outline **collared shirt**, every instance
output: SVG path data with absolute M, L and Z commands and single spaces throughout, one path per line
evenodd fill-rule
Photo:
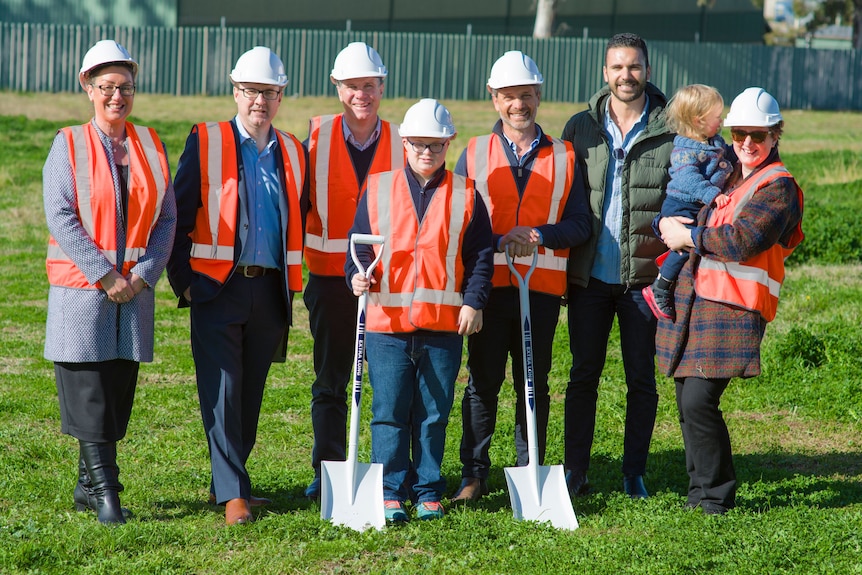
M 624 138 L 612 118 L 609 110 L 610 96 L 606 100 L 604 114 L 604 127 L 609 147 L 609 160 L 606 173 L 605 193 L 602 211 L 603 226 L 596 245 L 596 255 L 591 272 L 592 277 L 609 284 L 620 284 L 621 256 L 620 242 L 623 216 L 622 197 L 622 173 L 625 166 L 625 159 L 634 143 L 645 129 L 648 121 L 649 99 L 645 94 L 644 108 L 639 119 Z
M 518 154 L 517 147 L 513 141 L 508 138 L 504 130 L 502 133 L 505 140 L 508 144 L 518 162 L 518 166 L 523 166 L 527 159 L 530 152 L 538 146 L 541 138 L 544 136 L 541 127 L 537 124 L 535 124 L 537 134 L 535 139 L 531 143 L 529 147 L 519 156 Z
M 381 132 L 381 120 L 378 118 L 375 128 L 369 138 L 364 142 L 359 142 L 353 134 L 349 127 L 345 116 L 342 116 L 342 124 L 343 132 L 346 141 L 358 150 L 363 151 L 376 142 Z
M 270 141 L 262 151 L 258 153 L 256 141 L 250 136 L 238 117 L 235 120 L 239 135 L 242 160 L 242 178 L 246 192 L 246 203 L 240 202 L 241 209 L 247 213 L 241 215 L 241 221 L 248 221 L 248 232 L 239 260 L 239 265 L 255 265 L 267 268 L 283 268 L 280 212 L 279 203 L 282 190 L 278 171 L 276 165 L 275 151 L 277 144 L 274 130 L 270 127 Z

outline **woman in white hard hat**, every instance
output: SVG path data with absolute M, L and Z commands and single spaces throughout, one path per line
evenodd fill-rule
M 722 514 L 735 506 L 736 479 L 728 431 L 719 408 L 720 398 L 732 377 L 753 377 L 760 373 L 760 345 L 767 323 L 775 317 L 780 287 L 784 279 L 784 260 L 802 240 L 803 192 L 779 158 L 778 143 L 783 131 L 783 120 L 776 100 L 762 88 L 748 88 L 733 100 L 724 125 L 730 128 L 737 163 L 724 190 L 731 200 L 721 208 L 705 206 L 698 214 L 696 225 L 690 229 L 683 225 L 692 219 L 675 217 L 662 218 L 658 223 L 663 241 L 673 250 L 689 250 L 693 253 L 679 276 L 676 294 L 677 319 L 660 319 L 656 339 L 659 369 L 675 379 L 677 404 L 686 453 L 686 465 L 690 479 L 686 507 L 701 507 L 706 514 Z
M 385 246 L 357 246 L 357 255 L 365 268 L 372 262 L 374 249 L 384 249 L 381 267 L 369 280 L 360 274 L 348 255 L 344 270 L 355 296 L 371 290 L 366 320 L 366 352 L 370 382 L 374 390 L 371 428 L 373 461 L 383 464 L 384 511 L 388 522 L 403 522 L 409 519 L 403 503 L 412 498 L 418 519 L 439 519 L 445 514 L 440 502 L 446 483 L 441 474 L 446 429 L 454 395 L 454 385 L 461 363 L 463 337 L 482 329 L 482 311 L 489 295 L 494 264 L 489 215 L 473 181 L 444 169 L 445 154 L 456 132 L 448 110 L 434 99 L 422 99 L 407 111 L 399 130 L 409 165 L 400 170 L 369 175 L 350 233 L 367 233 L 385 236 Z
M 165 268 L 174 236 L 176 210 L 166 150 L 154 130 L 127 122 L 134 101 L 137 64 L 124 47 L 110 39 L 97 42 L 86 54 L 78 78 L 94 107 L 94 117 L 86 124 L 61 129 L 54 140 L 43 170 L 44 207 L 50 235 L 47 260 L 49 287 L 45 358 L 54 361 L 61 416 L 61 431 L 79 439 L 78 482 L 74 490 L 75 509 L 96 511 L 101 524 L 123 524 L 128 512 L 120 507 L 116 442 L 125 436 L 134 398 L 139 363 L 152 361 L 154 342 L 154 286 Z

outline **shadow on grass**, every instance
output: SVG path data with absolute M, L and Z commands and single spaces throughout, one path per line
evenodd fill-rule
M 838 452 L 822 454 L 804 454 L 780 451 L 740 454 L 733 456 L 739 485 L 737 499 L 738 508 L 759 513 L 771 508 L 804 505 L 820 508 L 839 508 L 862 502 L 862 452 Z M 669 493 L 678 495 L 681 507 L 687 494 L 688 486 L 684 450 L 676 449 L 650 453 L 645 480 L 648 490 L 654 494 Z M 586 496 L 572 499 L 578 513 L 599 514 L 608 506 L 609 498 L 590 495 L 622 493 L 621 460 L 594 455 L 588 475 L 592 491 Z M 473 508 L 494 512 L 510 508 L 510 500 L 503 469 L 493 467 L 488 477 L 489 495 L 469 504 Z M 451 495 L 460 482 L 460 477 L 448 477 Z

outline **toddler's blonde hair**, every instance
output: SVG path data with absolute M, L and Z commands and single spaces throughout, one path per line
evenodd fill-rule
M 724 101 L 718 90 L 713 87 L 701 84 L 691 84 L 678 89 L 669 102 L 666 111 L 666 115 L 668 126 L 680 135 L 694 139 L 705 139 L 713 134 L 702 134 L 697 123 L 698 119 L 704 116 L 718 104 L 723 106 Z

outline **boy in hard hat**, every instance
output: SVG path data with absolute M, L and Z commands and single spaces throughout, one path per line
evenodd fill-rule
M 354 350 L 354 319 L 357 313 L 357 300 L 344 285 L 343 268 L 348 243 L 347 232 L 352 224 L 360 193 L 368 175 L 404 168 L 404 150 L 395 125 L 383 120 L 378 116 L 387 70 L 377 52 L 362 42 L 352 42 L 337 55 L 330 77 L 343 108 L 343 113 L 311 118 L 308 138 L 310 199 L 306 228 L 305 260 L 309 273 L 303 299 L 309 313 L 309 323 L 314 342 L 313 356 L 315 379 L 311 387 L 311 415 L 314 437 L 312 464 L 316 475 L 304 493 L 312 500 L 320 496 L 320 461 L 344 461 L 346 456 L 347 386 L 350 380 Z
M 571 143 L 547 136 L 535 121 L 540 102 L 543 77 L 533 59 L 519 51 L 508 51 L 494 63 L 486 86 L 499 117 L 491 134 L 471 138 L 454 171 L 473 179 L 489 210 L 495 252 L 493 287 L 484 315 L 485 329 L 468 337 L 468 370 L 470 375 L 462 403 L 462 439 L 461 443 L 462 483 L 453 500 L 476 500 L 489 491 L 486 482 L 491 464 L 489 450 L 496 422 L 498 395 L 506 375 L 508 356 L 512 358 L 513 386 L 516 394 L 515 439 L 518 466 L 528 465 L 528 452 L 518 283 L 507 266 L 505 251 L 509 248 L 517 256 L 526 256 L 538 249 L 539 257 L 529 285 L 538 441 L 539 465 L 543 464 L 550 403 L 548 377 L 551 366 L 554 337 L 566 283 L 568 248 L 584 242 L 592 232 L 583 180 Z M 529 264 L 515 263 L 523 277 Z
M 272 127 L 288 80 L 280 58 L 268 48 L 259 46 L 241 54 L 230 76 L 237 113 L 230 122 L 202 123 L 193 127 L 181 156 L 174 185 L 177 191 L 178 219 L 176 239 L 167 272 L 181 307 L 191 306 L 191 337 L 201 412 L 208 443 L 211 465 L 210 503 L 225 504 L 226 524 L 241 524 L 254 520 L 250 507 L 264 505 L 268 500 L 252 496 L 246 463 L 255 442 L 260 407 L 269 366 L 274 357 L 283 357 L 291 315 L 293 293 L 303 290 L 301 262 L 306 191 L 306 154 L 297 137 Z
M 485 205 L 471 180 L 444 169 L 445 154 L 456 132 L 448 110 L 434 99 L 422 99 L 408 110 L 399 129 L 409 165 L 405 169 L 370 176 L 356 213 L 351 233 L 367 233 L 385 236 L 385 246 L 357 246 L 357 255 L 365 267 L 372 261 L 374 248 L 385 250 L 380 266 L 370 279 L 361 275 L 349 257 L 344 271 L 355 296 L 370 290 L 365 341 L 370 383 L 374 391 L 372 406 L 372 461 L 383 464 L 383 482 L 386 520 L 395 523 L 409 519 L 403 503 L 413 495 L 418 519 L 440 519 L 445 513 L 440 502 L 446 483 L 440 471 L 448 421 L 454 395 L 454 385 L 461 363 L 463 336 L 481 332 L 493 266 L 490 223 Z

